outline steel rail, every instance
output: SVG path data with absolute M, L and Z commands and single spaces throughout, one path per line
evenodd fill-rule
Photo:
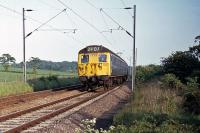
M 4 106 L 1 105 L 16 104 L 14 103 L 18 102 L 31 99 L 36 98 L 34 97 L 46 96 L 59 93 L 63 93 L 65 91 L 69 91 L 79 88 L 83 87 L 83 85 L 81 84 L 77 84 L 79 85 L 73 85 L 57 88 L 54 89 L 41 91 L 28 93 L 16 95 L 9 96 L 0 98 L 0 109 L 4 107 Z M 67 89 L 68 90 L 63 90 L 63 89 Z
M 92 96 L 85 98 L 85 99 L 71 105 L 64 107 L 61 108 L 55 111 L 53 111 L 49 113 L 48 114 L 35 119 L 23 124 L 9 130 L 5 131 L 5 133 L 21 132 L 22 131 L 26 129 L 34 126 L 42 122 L 43 121 L 47 120 L 60 114 L 65 112 L 78 106 L 89 101 L 98 97 L 104 94 L 108 94 L 112 92 L 114 89 L 114 91 L 120 88 L 121 87 L 115 87 L 115 88 L 110 90 L 98 92 L 98 93 Z M 7 118 L 5 115 L 5 118 L 0 118 L 0 120 L 3 119 L 1 120 L 5 119 L 9 119 L 8 115 Z M 82 93 L 86 93 L 88 92 L 84 92 Z M 35 110 L 37 110 L 36 107 Z M 19 115 L 21 114 L 16 114 Z M 31 111 L 30 109 L 29 111 Z
M 17 117 L 24 114 L 32 112 L 45 107 L 55 104 L 68 100 L 74 98 L 85 94 L 89 92 L 82 92 L 82 93 L 71 96 L 64 98 L 51 102 L 37 106 L 29 108 L 28 109 L 16 112 L 6 115 L 0 116 L 0 122 L 13 118 Z

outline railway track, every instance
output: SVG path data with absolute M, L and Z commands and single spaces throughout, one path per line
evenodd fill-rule
M 26 101 L 33 100 L 31 99 L 36 99 L 41 97 L 45 97 L 50 95 L 54 95 L 68 91 L 75 89 L 77 89 L 83 87 L 83 85 L 79 84 L 78 85 L 74 85 L 63 87 L 57 88 L 52 90 L 48 90 L 36 92 L 27 93 L 18 95 L 9 96 L 0 98 L 0 109 L 4 108 L 6 106 L 15 104 L 20 103 Z M 63 90 L 64 89 L 66 90 Z
M 115 90 L 119 88 L 119 87 L 114 88 L 116 89 L 112 89 L 108 91 L 104 91 L 90 92 L 81 92 L 81 93 L 55 101 L 42 105 L 31 108 L 21 111 L 0 117 L 0 132 L 7 133 L 20 132 L 30 127 L 33 127 L 38 124 L 42 122 L 58 115 L 76 107 L 94 99 L 110 93 Z

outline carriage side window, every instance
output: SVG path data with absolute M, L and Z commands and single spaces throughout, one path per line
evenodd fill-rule
M 81 63 L 88 63 L 89 61 L 89 55 L 82 55 L 81 58 Z
M 107 60 L 107 55 L 105 54 L 100 54 L 99 57 L 99 62 L 106 62 Z

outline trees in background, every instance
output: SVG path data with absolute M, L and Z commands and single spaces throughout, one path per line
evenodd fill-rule
M 177 51 L 173 53 L 168 57 L 167 58 L 163 58 L 161 62 L 162 62 L 162 65 L 164 73 L 172 73 L 176 75 L 183 83 L 186 83 L 188 77 L 197 77 L 199 84 L 200 82 L 200 44 L 189 48 L 189 50 L 187 51 Z
M 39 65 L 39 63 L 42 61 L 37 57 L 31 57 L 29 60 L 29 64 L 30 64 L 33 70 L 33 74 L 37 74 L 37 69 Z
M 192 113 L 193 114 L 200 114 L 200 44 L 192 47 L 191 48 L 190 46 L 188 51 L 178 51 L 173 53 L 169 56 L 167 58 L 163 58 L 161 62 L 162 62 L 163 71 L 165 74 L 169 73 L 175 75 L 165 75 L 169 77 L 171 78 L 166 78 L 168 82 L 170 83 L 166 82 L 167 83 L 170 85 L 172 82 L 173 84 L 180 79 L 184 84 L 184 88 L 182 84 L 181 86 L 183 93 L 183 106 L 184 110 Z M 176 78 L 177 76 L 177 80 Z
M 189 48 L 189 52 L 193 55 L 198 59 L 199 62 L 200 60 L 200 44 Z
M 136 83 L 139 84 L 144 82 L 157 76 L 160 76 L 162 73 L 161 66 L 159 65 L 149 64 L 151 65 L 141 66 L 137 66 L 136 69 Z
M 12 65 L 10 64 L 14 64 L 16 60 L 15 59 L 15 58 L 11 56 L 11 55 L 7 53 L 8 54 L 2 54 L 2 56 L 0 58 L 0 62 L 4 68 L 5 71 L 7 72 L 8 71 L 10 66 Z
M 37 69 L 49 70 L 62 71 L 70 71 L 68 70 L 75 72 L 77 69 L 77 62 L 73 61 L 71 62 L 65 61 L 59 62 L 55 62 L 43 60 L 39 60 L 41 61 L 38 63 Z M 22 61 L 21 63 L 15 64 L 14 63 L 13 67 L 22 68 L 23 64 Z M 27 68 L 31 68 L 33 67 L 30 61 L 28 61 L 27 64 Z

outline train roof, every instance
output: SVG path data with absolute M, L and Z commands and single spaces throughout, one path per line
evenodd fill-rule
M 101 45 L 90 45 L 88 46 L 87 46 L 79 51 L 79 54 L 92 53 L 107 52 L 111 53 L 116 56 L 121 60 L 127 64 L 121 57 L 107 48 Z

